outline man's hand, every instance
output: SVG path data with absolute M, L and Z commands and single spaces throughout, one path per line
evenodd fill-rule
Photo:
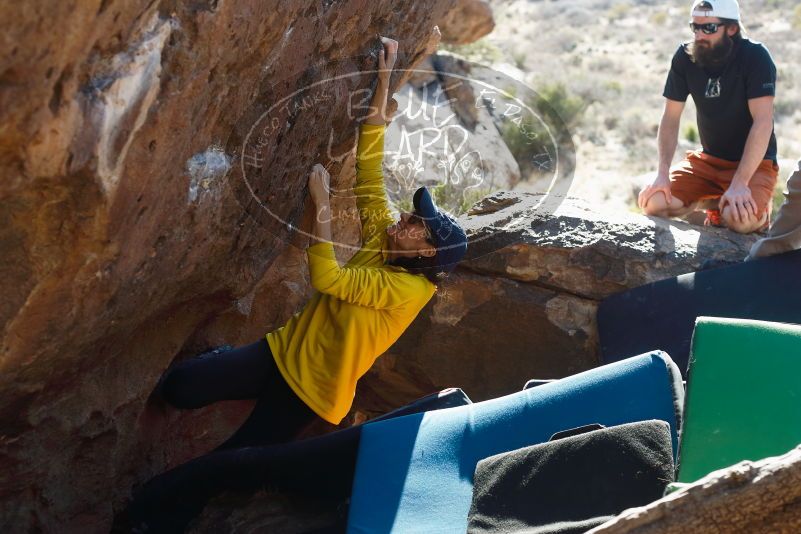
M 329 203 L 330 181 L 330 176 L 327 170 L 320 164 L 315 164 L 308 178 L 308 185 L 310 194 L 315 206 L 325 205 Z
M 640 193 L 638 197 L 638 205 L 640 209 L 644 209 L 649 199 L 655 194 L 661 191 L 665 196 L 667 202 L 667 206 L 671 206 L 672 198 L 670 187 L 670 180 L 668 176 L 664 175 L 657 175 L 653 183 L 644 188 Z
M 738 222 L 742 223 L 756 219 L 757 209 L 750 188 L 735 181 L 732 181 L 731 185 L 721 197 L 719 203 L 719 208 L 721 213 L 726 205 L 732 205 L 731 211 Z
M 384 49 L 379 54 L 378 60 L 379 72 L 379 79 L 383 81 L 388 81 L 397 58 L 398 48 L 398 41 L 382 36 L 381 41 Z

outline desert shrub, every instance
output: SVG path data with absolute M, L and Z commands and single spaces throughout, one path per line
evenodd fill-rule
M 517 122 L 505 121 L 500 128 L 501 134 L 509 150 L 519 165 L 524 180 L 534 174 L 549 174 L 554 142 L 560 144 L 567 141 L 561 137 L 570 137 L 570 130 L 579 125 L 587 103 L 581 97 L 574 95 L 560 82 L 542 87 L 537 95 L 528 99 L 526 104 L 534 114 L 527 113 Z M 550 136 L 559 137 L 555 139 Z
M 626 17 L 629 13 L 630 9 L 630 5 L 628 3 L 620 2 L 615 4 L 607 11 L 606 15 L 611 21 L 615 21 L 620 20 Z
M 668 13 L 665 11 L 658 11 L 651 15 L 650 20 L 652 24 L 660 26 L 664 26 L 668 19 Z
M 796 0 L 764 0 L 765 7 L 772 9 L 787 9 L 796 6 Z
M 653 135 L 652 129 L 639 113 L 632 112 L 625 116 L 620 128 L 620 133 L 622 137 L 623 141 L 626 145 L 634 145 L 642 139 L 649 137 Z
M 792 117 L 798 108 L 799 102 L 789 96 L 782 95 L 782 96 L 776 99 L 774 103 L 774 114 L 777 120 L 779 120 L 785 117 Z
M 686 140 L 692 143 L 697 143 L 699 138 L 699 134 L 697 128 L 695 124 L 690 123 L 686 125 L 684 129 L 683 136 Z
M 445 208 L 448 212 L 457 217 L 467 212 L 471 206 L 492 192 L 489 188 L 481 187 L 464 189 L 450 180 L 448 180 L 431 188 L 432 196 L 436 204 Z
M 545 112 L 544 106 L 548 106 L 556 112 L 568 128 L 576 127 L 580 121 L 582 113 L 586 107 L 586 102 L 580 97 L 570 93 L 563 83 L 556 83 L 555 84 L 547 85 L 539 90 L 539 98 L 533 101 L 528 103 L 532 108 L 543 113 Z
M 464 45 L 457 45 L 441 44 L 440 49 L 456 54 L 472 62 L 490 65 L 501 60 L 503 56 L 502 51 L 497 46 L 490 42 L 485 37 L 472 43 Z
M 517 51 L 512 54 L 512 57 L 515 65 L 518 69 L 525 70 L 526 66 L 526 61 L 527 55 L 525 52 Z
M 772 212 L 771 219 L 774 220 L 781 206 L 784 202 L 785 198 L 784 193 L 786 187 L 786 183 L 783 179 L 779 179 L 774 190 L 772 200 Z
M 413 200 L 413 193 L 422 185 L 426 185 L 431 193 L 437 205 L 457 217 L 467 212 L 472 205 L 495 190 L 481 180 L 477 180 L 476 172 L 481 177 L 485 171 L 480 160 L 470 160 L 462 167 L 457 169 L 454 165 L 443 165 L 437 173 L 436 183 L 432 180 L 409 180 L 408 169 L 402 166 L 384 165 L 384 179 L 389 199 L 396 210 L 400 212 L 410 212 L 414 211 Z

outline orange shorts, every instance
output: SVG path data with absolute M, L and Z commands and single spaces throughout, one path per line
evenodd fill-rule
M 720 198 L 729 186 L 739 163 L 721 159 L 704 153 L 700 151 L 688 151 L 685 159 L 670 170 L 671 194 L 682 201 L 685 206 L 701 201 Z M 758 209 L 757 217 L 761 217 L 772 201 L 774 191 L 778 178 L 779 166 L 771 160 L 767 159 L 762 161 L 750 180 L 748 185 Z

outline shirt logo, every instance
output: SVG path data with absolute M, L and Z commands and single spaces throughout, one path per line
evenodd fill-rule
M 720 77 L 716 78 L 709 78 L 705 94 L 705 98 L 716 98 L 720 97 L 721 91 Z

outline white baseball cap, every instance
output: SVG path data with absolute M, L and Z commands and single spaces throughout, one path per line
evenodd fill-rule
M 739 5 L 737 0 L 695 0 L 692 7 L 691 13 L 691 17 L 715 17 L 725 19 L 740 20 L 740 12 Z

